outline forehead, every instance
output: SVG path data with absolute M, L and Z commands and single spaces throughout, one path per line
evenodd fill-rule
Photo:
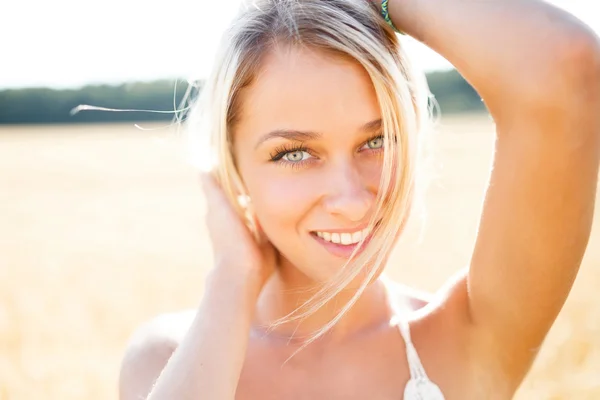
M 316 131 L 325 133 L 332 132 L 354 131 L 367 122 L 380 117 L 380 112 L 374 89 L 370 77 L 361 65 L 354 61 L 339 57 L 317 50 L 289 46 L 274 49 L 264 59 L 259 73 L 253 84 L 244 90 L 241 105 L 240 121 L 237 130 L 237 134 L 257 136 L 273 129 L 292 129 Z

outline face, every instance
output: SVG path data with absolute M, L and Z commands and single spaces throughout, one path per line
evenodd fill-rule
M 381 114 L 372 83 L 366 71 L 357 63 L 308 49 L 288 48 L 275 50 L 264 60 L 263 69 L 253 84 L 244 90 L 240 118 L 234 129 L 234 155 L 258 221 L 265 234 L 281 254 L 283 262 L 293 266 L 311 280 L 320 281 L 328 279 L 344 265 L 362 235 L 369 235 L 365 229 L 373 212 L 383 163 L 383 144 L 381 126 Z

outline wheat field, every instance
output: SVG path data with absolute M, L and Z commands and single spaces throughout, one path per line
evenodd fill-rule
M 93 125 L 0 127 L 0 400 L 75 399 L 98 400 L 117 399 L 116 387 L 120 358 L 134 327 L 159 313 L 197 306 L 201 298 L 204 273 L 211 263 L 212 256 L 203 223 L 203 200 L 193 169 L 186 163 L 180 140 L 170 129 L 149 125 L 154 130 L 140 131 L 132 125 Z M 430 181 L 424 202 L 426 217 L 412 221 L 395 251 L 388 273 L 392 278 L 431 292 L 439 287 L 451 274 L 466 265 L 470 255 L 492 152 L 493 126 L 488 116 L 476 115 L 443 118 L 432 141 Z M 516 399 L 600 399 L 600 226 L 596 221 L 580 274 L 570 297 Z

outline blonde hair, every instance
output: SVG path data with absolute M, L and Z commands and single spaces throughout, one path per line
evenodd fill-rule
M 304 46 L 353 60 L 364 68 L 372 81 L 382 114 L 384 142 L 385 147 L 382 176 L 374 213 L 369 225 L 373 232 L 373 238 L 363 252 L 352 258 L 333 280 L 327 283 L 307 302 L 275 324 L 277 325 L 306 317 L 330 301 L 365 270 L 365 266 L 374 262 L 356 293 L 331 321 L 306 341 L 306 345 L 328 331 L 354 304 L 382 267 L 407 219 L 413 200 L 419 148 L 418 141 L 426 129 L 429 118 L 428 101 L 430 97 L 424 75 L 415 71 L 410 64 L 398 38 L 367 0 L 258 0 L 245 4 L 224 35 L 216 63 L 187 121 L 195 159 L 200 163 L 206 163 L 208 158 L 214 173 L 231 203 L 243 217 L 246 211 L 238 199 L 247 194 L 234 160 L 232 131 L 239 118 L 241 91 L 252 84 L 260 70 L 262 58 L 277 45 Z

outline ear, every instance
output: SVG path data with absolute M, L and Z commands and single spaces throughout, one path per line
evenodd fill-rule
M 249 195 L 245 194 L 241 194 L 237 196 L 237 202 L 243 213 L 242 217 L 246 225 L 253 235 L 256 240 L 260 242 L 262 239 L 262 230 L 259 225 L 256 215 L 253 208 L 252 201 Z

